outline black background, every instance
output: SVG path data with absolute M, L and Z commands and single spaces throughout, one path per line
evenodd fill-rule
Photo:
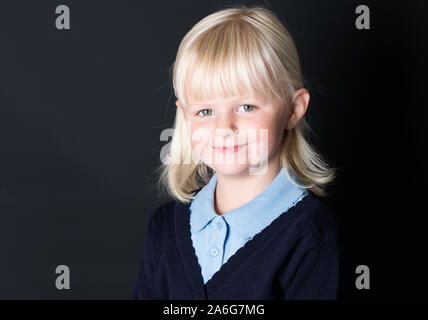
M 167 199 L 157 194 L 155 169 L 160 165 L 161 131 L 172 127 L 176 108 L 168 69 L 174 61 L 180 41 L 193 25 L 208 14 L 235 3 L 260 4 L 273 10 L 282 20 L 294 38 L 300 57 L 303 74 L 311 95 L 308 118 L 314 133 L 310 139 L 331 164 L 338 168 L 338 180 L 329 189 L 331 196 L 326 200 L 335 212 L 345 237 L 345 246 L 348 259 L 344 297 L 352 299 L 427 298 L 428 280 L 426 254 L 427 214 L 425 157 L 426 152 L 427 88 L 427 4 L 423 1 L 281 1 L 14 1 L 0 1 L 0 299 L 128 299 L 132 296 L 148 215 Z M 62 3 L 70 7 L 71 30 L 57 30 L 55 26 L 55 8 Z M 362 263 L 370 268 L 371 290 L 355 290 L 355 268 Z M 65 263 L 70 269 L 71 290 L 56 290 L 55 267 Z M 370 7 L 370 30 L 357 30 L 355 9 L 360 3 Z

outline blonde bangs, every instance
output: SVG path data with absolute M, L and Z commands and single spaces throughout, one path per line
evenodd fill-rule
M 232 21 L 232 22 L 217 26 L 202 34 L 195 35 L 187 49 L 181 53 L 180 67 L 188 72 L 180 72 L 177 67 L 175 75 L 175 80 L 176 95 L 183 105 L 187 106 L 190 98 L 197 100 L 212 100 L 219 97 L 237 96 L 247 94 L 255 96 L 264 96 L 282 101 L 284 96 L 289 96 L 286 91 L 287 77 L 284 73 L 281 62 L 269 44 L 262 36 L 259 31 L 245 21 Z

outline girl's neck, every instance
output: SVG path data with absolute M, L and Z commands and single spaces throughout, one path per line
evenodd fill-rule
M 214 194 L 214 207 L 217 214 L 220 215 L 235 209 L 249 202 L 264 190 L 275 178 L 281 169 L 280 165 L 279 161 L 269 161 L 265 173 L 260 175 L 251 175 L 248 173 L 244 175 L 236 176 L 225 176 L 217 173 L 217 182 Z

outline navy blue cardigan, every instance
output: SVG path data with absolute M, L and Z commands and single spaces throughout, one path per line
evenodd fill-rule
M 219 300 L 240 299 L 248 300 L 257 299 L 336 299 L 339 291 L 339 276 L 341 251 L 337 226 L 333 214 L 319 197 L 309 190 L 309 194 L 247 242 L 227 260 L 205 285 L 192 243 L 189 222 L 190 217 L 189 204 L 173 201 L 166 202 L 157 208 L 151 215 L 149 219 L 136 282 L 132 299 L 198 299 L 202 300 L 209 299 Z

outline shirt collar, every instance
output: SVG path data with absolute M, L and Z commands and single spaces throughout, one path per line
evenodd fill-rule
M 291 207 L 306 193 L 305 189 L 298 186 L 291 182 L 287 175 L 283 167 L 272 182 L 259 194 L 247 203 L 235 209 L 221 215 L 233 230 L 245 239 L 249 239 L 259 232 L 281 214 Z M 195 214 L 191 214 L 190 221 L 192 233 L 197 232 L 204 228 L 211 220 L 219 215 L 215 212 L 214 205 L 214 193 L 217 182 L 217 175 L 214 174 L 207 185 L 202 188 L 197 194 L 193 200 L 190 207 Z M 289 177 L 298 184 L 302 183 L 288 170 Z

